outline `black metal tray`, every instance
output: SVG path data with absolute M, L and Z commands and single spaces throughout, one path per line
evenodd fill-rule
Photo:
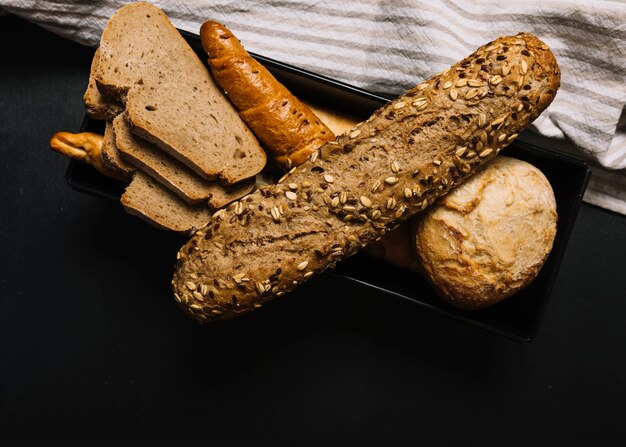
M 415 274 L 360 253 L 342 262 L 333 270 L 327 273 L 365 287 L 372 288 L 386 294 L 394 296 L 520 342 L 530 341 L 537 335 L 578 211 L 590 173 L 586 164 L 582 159 L 525 143 L 523 133 L 516 142 L 505 150 L 503 154 L 527 161 L 537 167 L 546 175 L 555 193 L 559 217 L 553 249 L 536 279 L 527 287 L 505 301 L 485 309 L 474 311 L 464 311 L 448 305 L 438 298 L 424 279 Z M 372 111 L 384 104 L 390 98 L 371 93 L 347 84 L 258 55 L 253 55 L 298 97 L 313 104 L 325 107 L 363 119 L 369 117 Z M 107 199 L 118 201 L 124 187 L 121 183 L 101 175 L 89 166 L 71 160 L 66 173 L 66 180 L 73 189 Z M 197 35 L 180 31 L 203 61 L 206 59 Z M 86 117 L 81 127 L 81 131 L 103 132 L 103 123 Z

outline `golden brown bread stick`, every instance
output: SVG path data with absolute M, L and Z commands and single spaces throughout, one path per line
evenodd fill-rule
M 90 132 L 75 133 L 65 132 L 56 132 L 50 139 L 49 144 L 52 150 L 84 163 L 91 164 L 98 172 L 126 183 L 127 179 L 113 171 L 103 164 L 101 154 L 103 139 L 102 135 Z
M 202 45 L 208 56 L 208 61 L 214 78 L 238 110 L 242 118 L 279 164 L 287 170 L 304 162 L 312 152 L 325 142 L 334 140 L 335 135 L 310 109 L 292 94 L 262 65 L 250 56 L 237 39 L 226 27 L 214 21 L 208 21 L 202 25 L 200 32 Z

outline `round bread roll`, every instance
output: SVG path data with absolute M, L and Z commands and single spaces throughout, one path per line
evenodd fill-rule
M 492 305 L 505 299 L 529 284 L 536 276 L 552 248 L 556 230 L 557 215 L 555 197 L 549 182 L 539 170 L 528 163 L 516 159 L 499 156 L 439 201 L 437 205 L 416 218 L 415 245 L 419 261 L 428 279 L 442 298 L 455 306 L 466 309 L 477 309 Z

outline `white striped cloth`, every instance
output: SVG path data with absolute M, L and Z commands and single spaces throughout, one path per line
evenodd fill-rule
M 397 94 L 442 70 L 494 38 L 523 31 L 532 32 L 550 45 L 562 69 L 562 85 L 555 101 L 533 125 L 533 129 L 553 143 L 583 156 L 592 166 L 593 176 L 584 200 L 626 215 L 626 14 L 626 1 L 550 0 L 526 0 L 522 2 L 447 0 L 438 1 L 406 0 L 189 0 L 183 1 L 161 0 L 152 2 L 163 9 L 177 27 L 198 34 L 200 24 L 210 18 L 222 22 L 232 29 L 248 50 L 379 93 Z M 102 29 L 113 12 L 128 1 L 100 0 L 89 1 L 69 0 L 40 1 L 34 0 L 0 0 L 0 7 L 83 44 L 97 46 Z

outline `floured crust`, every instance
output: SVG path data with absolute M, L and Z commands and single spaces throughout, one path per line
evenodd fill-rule
M 441 297 L 456 306 L 468 309 L 477 309 L 497 303 L 523 288 L 534 279 L 551 250 L 555 235 L 557 218 L 556 203 L 551 186 L 541 171 L 526 162 L 502 156 L 496 158 L 486 169 L 482 169 L 466 182 L 439 201 L 438 205 L 420 216 L 416 223 L 416 246 L 418 257 L 427 277 Z

